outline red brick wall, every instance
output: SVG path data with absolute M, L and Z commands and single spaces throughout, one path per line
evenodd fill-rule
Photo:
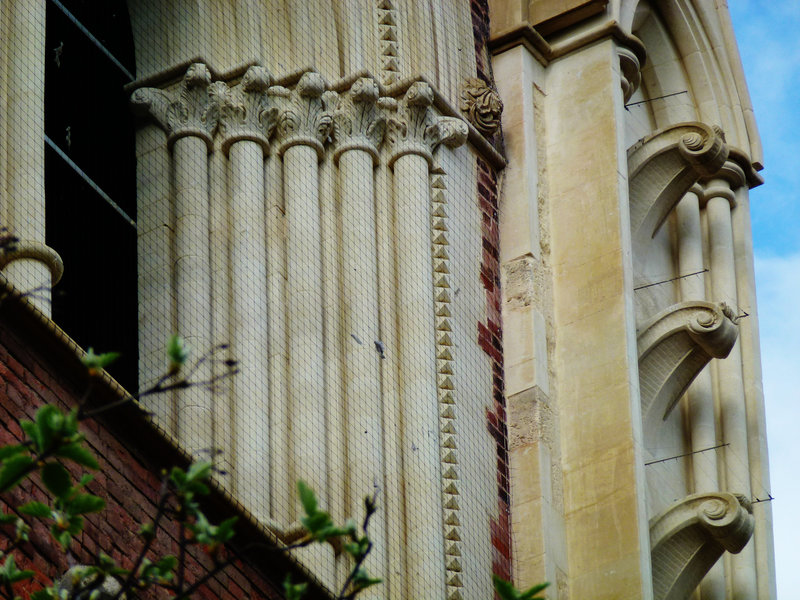
M 143 543 L 136 533 L 141 524 L 154 518 L 161 485 L 161 470 L 186 461 L 143 418 L 137 409 L 129 407 L 102 421 L 87 420 L 82 425 L 88 445 L 98 457 L 101 467 L 88 487 L 91 492 L 108 500 L 105 512 L 89 516 L 83 533 L 74 540 L 71 557 L 62 553 L 51 540 L 46 525 L 26 517 L 33 526 L 30 542 L 23 545 L 17 555 L 21 567 L 37 570 L 37 578 L 18 591 L 23 597 L 58 578 L 73 564 L 94 564 L 97 552 L 105 552 L 124 566 L 130 566 Z M 68 411 L 85 388 L 85 381 L 81 381 L 82 370 L 73 353 L 72 364 L 57 364 L 64 355 L 71 362 L 56 332 L 49 341 L 41 331 L 27 339 L 26 331 L 11 331 L 9 325 L 16 317 L 7 315 L 9 298 L 0 307 L 0 444 L 14 443 L 24 439 L 18 421 L 22 418 L 32 419 L 38 407 L 47 402 Z M 269 541 L 249 523 L 241 519 L 236 529 L 239 546 L 230 545 L 224 552 L 241 552 L 245 560 L 239 560 L 198 591 L 195 597 L 234 600 L 283 597 L 278 592 L 288 565 L 277 553 L 262 548 Z M 3 496 L 0 506 L 6 513 L 30 499 L 45 501 L 45 491 L 35 475 L 22 486 Z M 213 566 L 210 557 L 194 548 L 187 563 L 187 581 L 191 583 Z M 154 544 L 155 555 L 178 554 L 177 526 L 173 524 Z M 209 499 L 208 516 L 214 522 L 236 513 L 235 506 L 217 494 Z M 99 381 L 97 394 L 107 400 L 115 396 Z M 263 545 L 257 552 L 246 553 L 245 545 L 259 542 Z M 295 574 L 294 581 L 302 580 L 303 574 Z M 312 595 L 325 598 L 314 588 Z M 154 592 L 147 597 L 161 597 Z
M 493 405 L 486 410 L 487 427 L 495 442 L 497 467 L 498 518 L 491 521 L 491 537 L 494 548 L 493 561 L 493 573 L 507 579 L 511 579 L 511 548 L 508 445 L 508 437 L 504 385 L 499 258 L 499 240 L 497 202 L 498 186 L 496 173 L 484 160 L 478 159 L 478 192 L 482 215 L 482 231 L 483 257 L 481 271 L 481 279 L 486 291 L 487 323 L 478 323 L 478 340 L 481 347 L 491 359 L 493 371 Z

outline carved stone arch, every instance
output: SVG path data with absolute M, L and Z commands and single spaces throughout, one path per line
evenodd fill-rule
M 749 501 L 731 493 L 719 492 L 691 495 L 674 504 L 650 520 L 650 535 L 654 596 L 654 600 L 685 600 L 726 550 L 733 553 L 740 552 L 753 534 L 754 522 Z
M 699 120 L 720 125 L 727 133 L 729 143 L 744 150 L 760 168 L 762 152 L 759 136 L 753 117 L 752 107 L 739 61 L 735 42 L 725 24 L 728 18 L 727 9 L 701 0 L 669 0 L 663 1 L 633 0 L 620 0 L 619 16 L 621 25 L 644 42 L 649 60 L 642 73 L 646 97 L 651 98 L 684 91 L 688 94 L 650 107 L 658 127 L 665 127 L 680 121 Z M 651 16 L 637 23 L 637 14 L 642 15 L 641 6 L 646 4 L 651 6 Z
M 712 358 L 724 358 L 729 354 L 738 336 L 738 328 L 733 320 L 733 314 L 726 305 L 697 301 L 677 304 L 660 313 L 643 325 L 637 335 L 642 416 L 645 443 L 657 438 L 657 429 L 667 417 L 691 382 Z

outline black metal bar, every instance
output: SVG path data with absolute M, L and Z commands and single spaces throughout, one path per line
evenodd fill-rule
M 48 135 L 44 136 L 45 143 L 57 153 L 76 173 L 104 200 L 117 212 L 123 217 L 123 219 L 135 229 L 137 226 L 135 221 L 103 190 L 71 159 L 64 152 Z
M 136 78 L 81 22 L 58 0 L 50 0 L 50 2 L 60 10 L 95 46 L 110 59 L 117 68 L 127 77 L 130 82 Z

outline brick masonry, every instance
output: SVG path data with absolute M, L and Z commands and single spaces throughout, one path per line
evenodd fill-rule
M 478 323 L 478 343 L 491 360 L 493 372 L 493 394 L 492 405 L 486 409 L 487 428 L 495 442 L 497 466 L 498 517 L 490 522 L 492 544 L 494 548 L 493 561 L 493 573 L 506 579 L 511 579 L 511 547 L 508 442 L 508 434 L 504 388 L 503 353 L 502 340 L 498 218 L 497 205 L 498 184 L 496 172 L 484 160 L 478 159 L 478 194 L 481 204 L 483 256 L 481 271 L 481 279 L 486 292 L 487 323 Z
M 82 422 L 88 446 L 98 457 L 101 467 L 88 487 L 89 491 L 108 500 L 105 512 L 88 516 L 84 530 L 73 542 L 70 555 L 63 553 L 51 539 L 47 524 L 25 517 L 32 526 L 29 543 L 25 543 L 16 554 L 20 568 L 30 568 L 36 571 L 35 580 L 16 586 L 15 592 L 23 597 L 55 580 L 73 564 L 95 564 L 97 553 L 104 552 L 126 567 L 131 566 L 142 545 L 137 533 L 140 525 L 154 517 L 162 483 L 162 473 L 172 464 L 186 464 L 186 460 L 147 421 L 138 409 L 130 407 L 106 413 L 110 416 Z M 43 404 L 50 403 L 66 411 L 74 407 L 86 388 L 87 379 L 75 354 L 64 348 L 69 343 L 58 331 L 51 331 L 21 302 L 6 296 L 0 305 L 0 446 L 23 440 L 19 419 L 33 419 L 36 411 Z M 220 557 L 237 556 L 236 562 L 199 589 L 195 597 L 214 599 L 278 599 L 285 571 L 297 569 L 273 550 L 274 544 L 247 519 L 233 502 L 214 491 L 209 499 L 207 514 L 213 523 L 233 514 L 240 514 L 235 545 L 231 544 L 221 551 Z M 7 512 L 32 499 L 45 501 L 47 493 L 36 475 L 0 498 L 2 510 Z M 186 563 L 188 584 L 195 581 L 213 567 L 212 558 L 194 546 Z M 154 556 L 178 553 L 178 527 L 171 522 L 153 544 Z M 98 380 L 95 384 L 96 396 L 105 401 L 118 397 L 106 380 Z M 166 593 L 152 592 L 140 597 L 151 598 L 166 597 Z M 319 598 L 330 597 L 313 587 L 310 594 Z M 305 575 L 298 571 L 292 579 L 301 582 Z M 18 317 L 26 313 L 34 316 L 26 322 Z M 10 305 L 17 303 L 17 311 L 10 315 Z M 25 329 L 31 322 L 36 333 Z

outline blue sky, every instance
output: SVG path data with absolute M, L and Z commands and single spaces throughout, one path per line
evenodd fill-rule
M 772 486 L 776 560 L 779 598 L 797 598 L 800 588 L 800 552 L 796 541 L 800 531 L 800 512 L 795 507 L 800 494 L 800 327 L 798 300 L 800 296 L 800 121 L 800 34 L 800 2 L 796 0 L 728 0 L 764 149 L 765 184 L 751 191 L 751 204 L 764 381 Z

